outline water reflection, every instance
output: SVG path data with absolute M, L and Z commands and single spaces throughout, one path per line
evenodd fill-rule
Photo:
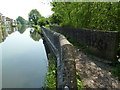
M 3 35 L 1 27 L 0 28 L 0 44 L 2 41 Z
M 27 27 L 25 26 L 27 25 L 19 25 L 18 28 L 18 32 L 22 34 L 24 33 Z
M 38 41 L 41 39 L 41 35 L 40 35 L 39 31 L 38 31 L 35 29 L 31 29 L 30 32 L 30 36 L 33 40 Z
M 12 27 L 10 28 L 6 28 L 5 30 L 7 31 L 8 35 L 9 35 L 18 30 L 18 28 L 16 27 Z
M 22 26 L 14 27 L 0 27 L 0 43 L 3 42 L 4 42 L 4 41 L 7 37 L 9 35 L 16 31 L 17 31 L 22 34 L 24 33 L 27 27 L 25 26 L 27 25 L 20 25 Z
M 8 35 L 13 33 L 13 32 L 17 30 L 16 26 L 15 28 L 11 27 L 0 27 L 0 43 L 4 41 Z
M 15 30 L 16 32 L 16 28 L 8 27 L 0 27 L 0 43 L 5 41 L 8 36 L 9 35 L 13 33 Z M 0 89 L 3 87 L 1 86 L 2 84 L 2 44 L 0 44 Z
M 21 34 L 23 34 L 25 31 L 27 27 L 26 25 L 20 25 L 17 27 L 4 27 L 0 28 L 0 43 L 4 41 L 8 35 L 12 34 L 13 32 L 17 31 Z M 38 30 L 31 28 L 30 33 L 30 37 L 35 41 L 39 41 L 41 38 L 40 32 Z
M 0 42 L 3 42 L 6 38 L 8 34 L 7 33 L 5 29 L 4 28 L 0 28 Z
M 41 38 L 41 37 L 37 31 L 35 30 L 30 31 L 32 30 L 30 28 L 26 29 L 25 30 L 22 26 L 21 29 L 13 28 L 15 29 L 1 29 L 0 36 L 2 38 L 1 42 L 4 42 L 0 44 L 0 49 L 2 46 L 2 87 L 5 88 L 40 88 L 43 86 L 44 86 L 45 77 L 47 72 L 47 66 L 48 64 L 45 49 L 43 44 L 43 40 L 39 38 Z M 8 36 L 10 37 L 7 37 Z

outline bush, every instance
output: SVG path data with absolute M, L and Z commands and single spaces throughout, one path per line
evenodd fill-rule
M 47 23 L 47 22 L 46 18 L 42 17 L 37 21 L 39 23 L 37 24 L 41 26 L 41 27 L 46 25 Z
M 46 78 L 45 86 L 43 87 L 48 88 L 56 88 L 56 64 L 55 60 L 56 62 L 55 58 L 50 55 L 49 54 L 48 59 L 49 64 L 48 71 Z
M 119 78 L 120 81 L 120 62 L 114 67 L 113 68 L 112 73 Z

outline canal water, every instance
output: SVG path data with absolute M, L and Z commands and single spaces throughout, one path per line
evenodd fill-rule
M 37 31 L 34 30 L 30 28 L 25 29 L 24 27 L 19 27 L 21 28 L 8 29 L 4 30 L 4 34 L 2 34 L 2 41 L 0 44 L 0 54 L 2 57 L 1 61 L 0 62 L 2 62 L 2 88 L 40 88 L 44 86 L 45 80 L 46 75 L 48 66 L 48 62 L 45 50 L 43 43 L 43 41 Z M 5 34 L 7 35 L 4 35 Z

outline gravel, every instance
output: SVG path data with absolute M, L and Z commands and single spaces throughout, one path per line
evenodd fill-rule
M 79 73 L 80 73 L 80 77 L 83 83 L 84 88 L 105 88 L 109 90 L 120 89 L 120 82 L 117 77 L 113 76 L 111 72 L 109 71 L 113 68 L 108 64 L 104 63 L 98 60 L 94 60 L 88 57 L 83 52 L 79 51 L 77 51 L 76 62 L 76 68 Z

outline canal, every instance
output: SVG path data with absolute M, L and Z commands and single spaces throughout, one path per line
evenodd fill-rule
M 44 86 L 46 76 L 48 67 L 48 62 L 45 50 L 43 43 L 43 41 L 41 38 L 40 34 L 38 34 L 38 32 L 31 28 L 24 29 L 26 28 L 22 27 L 21 28 L 7 29 L 5 29 L 3 30 L 4 34 L 2 34 L 2 41 L 0 44 L 0 54 L 2 57 L 2 59 L 0 59 L 2 63 L 2 71 L 1 70 L 0 72 L 2 72 L 2 84 L 2 88 L 40 88 Z

